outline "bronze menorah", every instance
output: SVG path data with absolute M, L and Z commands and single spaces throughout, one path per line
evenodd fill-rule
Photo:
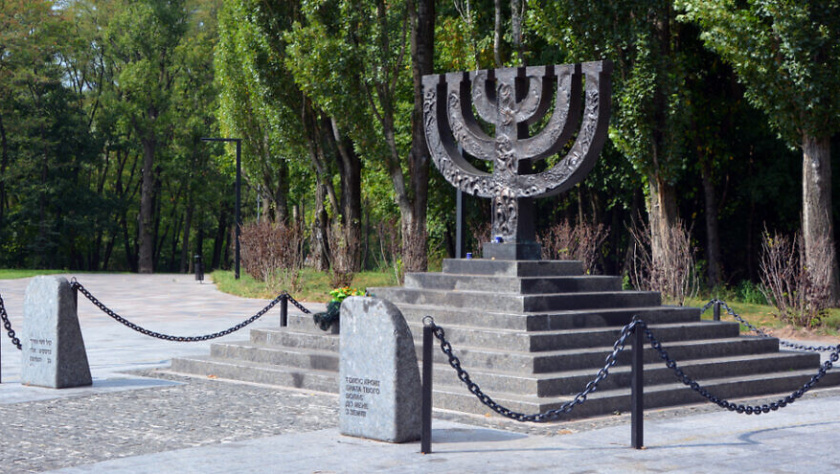
M 606 139 L 610 110 L 610 76 L 613 64 L 607 60 L 580 64 L 513 68 L 424 76 L 424 120 L 426 137 L 433 161 L 448 182 L 466 193 L 492 199 L 492 240 L 483 247 L 483 257 L 510 260 L 540 260 L 540 247 L 535 238 L 533 198 L 555 195 L 567 190 L 582 180 L 593 167 Z M 563 151 L 573 136 L 574 140 L 565 156 L 553 167 L 538 173 L 531 172 L 533 163 Z M 529 126 L 543 121 L 554 97 L 554 110 L 539 134 L 529 137 Z M 468 156 L 493 163 L 493 173 L 481 171 L 469 163 Z M 482 120 L 495 127 L 495 139 L 486 134 L 474 114 L 473 109 Z M 585 104 L 581 113 L 581 104 L 585 94 Z

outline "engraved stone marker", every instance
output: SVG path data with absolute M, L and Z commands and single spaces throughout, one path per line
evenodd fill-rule
M 53 388 L 66 388 L 92 385 L 92 380 L 78 319 L 75 294 L 66 278 L 51 276 L 40 276 L 34 278 L 27 288 L 24 301 L 24 318 L 22 344 L 22 369 L 21 380 L 22 384 Z
M 367 297 L 350 297 L 343 301 L 341 308 L 340 358 L 339 373 L 340 395 L 340 433 L 347 435 L 398 443 L 420 439 L 421 423 L 421 384 L 413 337 L 401 312 L 389 301 Z
M 513 68 L 424 76 L 424 124 L 427 143 L 434 163 L 448 182 L 468 194 L 492 199 L 492 241 L 484 244 L 483 257 L 510 260 L 539 260 L 541 251 L 535 235 L 533 198 L 556 195 L 569 189 L 589 174 L 605 141 L 610 113 L 610 87 L 611 61 L 600 61 L 580 64 Z M 555 165 L 541 172 L 533 173 L 533 163 L 565 150 L 569 152 Z M 468 161 L 467 157 L 492 162 L 492 174 L 479 170 Z M 485 122 L 495 128 L 495 138 L 486 135 L 473 111 Z M 529 137 L 529 125 L 545 123 L 544 128 L 533 137 Z M 544 120 L 554 97 L 554 109 L 550 117 Z M 584 95 L 585 99 L 581 117 L 581 102 Z M 575 135 L 574 144 L 567 143 Z

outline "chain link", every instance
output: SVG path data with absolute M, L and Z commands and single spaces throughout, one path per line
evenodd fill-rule
M 745 326 L 751 331 L 765 338 L 771 338 L 773 337 L 750 323 L 734 312 L 734 310 L 724 301 L 717 299 L 713 299 L 701 308 L 701 314 L 715 304 L 719 304 L 727 311 L 725 312 Z M 836 346 L 810 346 L 787 341 L 779 339 L 780 345 L 791 349 L 816 352 L 827 352 L 840 350 L 840 343 Z
M 735 404 L 712 394 L 682 371 L 655 337 L 649 327 L 644 327 L 645 333 L 650 342 L 651 346 L 665 362 L 666 366 L 674 371 L 677 378 L 684 384 L 711 402 L 725 409 L 742 414 L 760 414 L 778 410 L 800 398 L 818 383 L 828 370 L 833 369 L 833 363 L 838 361 L 840 357 L 840 346 L 830 356 L 830 360 L 825 362 L 814 376 L 800 388 L 787 396 L 769 404 L 755 405 Z
M 286 299 L 290 302 L 302 312 L 302 313 L 307 314 L 311 314 L 311 310 L 307 309 L 290 295 L 286 292 L 284 292 L 281 296 L 285 295 Z
M 107 307 L 91 294 L 90 292 L 74 279 L 70 287 L 80 292 L 96 306 L 109 316 L 124 325 L 136 331 L 148 336 L 168 341 L 185 342 L 191 342 L 204 341 L 221 337 L 232 333 L 241 329 L 257 320 L 265 314 L 280 301 L 284 299 L 292 301 L 294 305 L 308 313 L 308 311 L 286 293 L 282 293 L 273 300 L 264 308 L 248 319 L 234 326 L 222 331 L 206 335 L 186 337 L 169 335 L 156 332 L 146 329 L 127 320 L 116 313 Z
M 515 412 L 495 402 L 490 396 L 486 395 L 476 383 L 472 381 L 467 371 L 461 367 L 460 359 L 453 354 L 451 344 L 446 340 L 444 329 L 436 325 L 432 316 L 426 316 L 423 321 L 430 326 L 435 337 L 440 340 L 442 352 L 447 355 L 449 364 L 456 370 L 458 377 L 482 403 L 501 415 L 522 422 L 546 422 L 558 420 L 561 415 L 571 412 L 574 407 L 585 402 L 588 395 L 596 390 L 599 383 L 609 375 L 609 371 L 617 362 L 618 355 L 624 348 L 627 339 L 637 327 L 645 328 L 646 326 L 644 322 L 635 318 L 633 322 L 623 327 L 619 339 L 613 344 L 613 351 L 605 358 L 605 366 L 597 373 L 596 377 L 587 384 L 584 390 L 576 395 L 572 400 L 565 403 L 558 408 L 543 413 L 533 414 L 526 414 Z
M 0 317 L 2 320 L 4 327 L 7 332 L 8 336 L 11 340 L 13 345 L 19 350 L 22 350 L 22 346 L 20 340 L 16 337 L 16 333 L 12 328 L 1 294 L 0 296 Z

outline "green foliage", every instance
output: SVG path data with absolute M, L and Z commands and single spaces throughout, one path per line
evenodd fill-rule
M 735 298 L 740 301 L 745 303 L 763 305 L 767 304 L 767 299 L 764 293 L 758 285 L 749 280 L 742 280 L 735 289 Z
M 766 114 L 771 124 L 793 146 L 799 145 L 803 133 L 818 137 L 830 135 L 840 130 L 840 94 L 835 93 L 840 86 L 840 3 L 835 0 L 752 0 L 745 2 L 730 0 L 678 0 L 677 4 L 684 12 L 681 19 L 698 23 L 703 28 L 702 38 L 705 43 L 731 65 L 746 88 L 746 97 Z

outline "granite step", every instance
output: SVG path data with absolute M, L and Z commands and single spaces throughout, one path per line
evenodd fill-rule
M 546 260 L 534 261 L 523 261 L 476 259 L 444 259 L 442 272 L 446 274 L 471 275 L 480 276 L 535 277 L 572 276 L 583 275 L 583 267 L 581 261 L 550 261 Z
M 445 328 L 451 325 L 470 326 L 478 328 L 511 329 L 531 331 L 624 326 L 632 320 L 633 316 L 637 315 L 650 324 L 689 322 L 700 321 L 700 310 L 696 308 L 672 306 L 656 306 L 544 312 L 519 313 L 499 311 L 479 311 L 472 309 L 448 309 L 437 306 L 399 303 L 399 307 L 407 321 L 421 321 L 426 316 L 433 316 L 437 324 Z
M 339 353 L 334 351 L 281 347 L 257 346 L 247 341 L 220 343 L 211 344 L 210 356 L 218 360 L 236 360 L 304 369 L 309 369 L 338 372 L 339 362 Z
M 404 288 L 457 291 L 473 291 L 495 293 L 506 293 L 527 295 L 561 293 L 592 292 L 604 291 L 611 292 L 622 290 L 622 281 L 620 277 L 608 276 L 577 276 L 555 277 L 511 277 L 477 276 L 464 277 L 466 275 L 434 273 L 410 273 L 405 276 Z
M 456 292 L 452 291 L 417 289 L 397 287 L 369 289 L 377 297 L 387 299 L 399 307 L 403 304 L 422 305 L 431 305 L 479 310 L 521 312 L 544 312 L 553 311 L 656 306 L 661 304 L 660 294 L 654 292 L 632 291 L 599 292 L 583 293 L 564 293 L 533 295 L 521 295 L 472 291 Z
M 310 349 L 339 353 L 340 335 L 322 331 L 318 328 L 318 332 L 299 331 L 290 326 L 286 328 L 266 329 L 253 329 L 250 334 L 250 343 L 260 346 L 281 347 L 289 348 Z
M 753 398 L 772 395 L 782 398 L 799 389 L 816 373 L 817 368 L 733 377 L 725 377 L 705 380 L 702 386 L 718 398 L 731 400 L 747 397 Z M 587 398 L 586 402 L 575 407 L 571 414 L 562 415 L 560 420 L 596 416 L 630 411 L 630 388 L 592 392 Z M 644 404 L 646 409 L 680 405 L 708 403 L 704 398 L 683 384 L 678 382 L 644 387 Z M 434 408 L 483 415 L 492 413 L 491 409 L 482 404 L 477 398 L 462 386 L 437 385 L 434 389 Z M 513 411 L 527 414 L 540 413 L 559 408 L 565 403 L 572 400 L 572 396 L 554 397 L 523 396 L 503 392 L 487 393 L 497 403 Z M 823 379 L 821 385 L 840 385 L 840 372 L 829 372 Z M 749 404 L 749 400 L 740 402 Z
M 254 362 L 247 362 L 239 360 L 228 360 L 216 359 L 209 355 L 199 357 L 185 357 L 173 359 L 169 370 L 176 373 L 211 377 L 239 381 L 310 390 L 319 392 L 338 393 L 338 373 L 334 371 L 294 368 Z
M 816 370 L 819 366 L 819 355 L 805 353 L 782 352 L 765 354 L 749 354 L 733 357 L 679 361 L 679 366 L 691 377 L 702 382 L 709 379 L 801 370 Z M 534 394 L 539 397 L 549 397 L 575 394 L 581 392 L 597 375 L 599 367 L 585 370 L 568 371 L 539 374 L 527 374 L 485 370 L 481 369 L 473 370 L 467 369 L 471 379 L 489 394 L 500 392 L 520 394 Z M 660 359 L 645 364 L 644 373 L 645 387 L 661 384 L 672 383 L 676 380 L 673 370 L 668 368 Z M 597 386 L 599 391 L 628 388 L 631 382 L 631 367 L 627 365 L 616 365 L 610 369 L 608 377 Z M 456 371 L 448 364 L 435 364 L 433 388 L 439 384 L 453 386 L 461 384 Z
M 446 338 L 454 346 L 485 347 L 498 349 L 527 352 L 538 352 L 579 348 L 610 346 L 620 337 L 621 329 L 617 327 L 574 329 L 526 332 L 518 330 L 477 328 L 470 326 L 449 325 L 444 327 Z M 650 325 L 652 331 L 659 341 L 664 343 L 680 341 L 706 339 L 734 338 L 739 335 L 740 328 L 738 323 L 729 322 L 698 321 L 689 323 L 677 323 Z M 410 322 L 409 326 L 416 339 L 421 341 L 423 326 L 421 322 Z
M 612 352 L 612 345 L 601 347 L 548 351 L 535 353 L 464 346 L 453 346 L 453 354 L 460 359 L 462 365 L 466 370 L 477 369 L 489 369 L 499 371 L 537 374 L 570 370 L 577 370 L 602 367 L 606 356 Z M 748 354 L 768 353 L 777 352 L 779 347 L 778 339 L 746 336 L 741 337 L 703 340 L 680 341 L 667 344 L 665 348 L 671 357 L 676 360 L 684 360 L 738 356 Z M 644 359 L 646 363 L 659 360 L 659 354 L 646 344 Z M 433 355 L 435 363 L 447 362 L 446 355 L 437 349 Z M 619 354 L 619 363 L 628 363 L 631 351 L 626 350 Z

